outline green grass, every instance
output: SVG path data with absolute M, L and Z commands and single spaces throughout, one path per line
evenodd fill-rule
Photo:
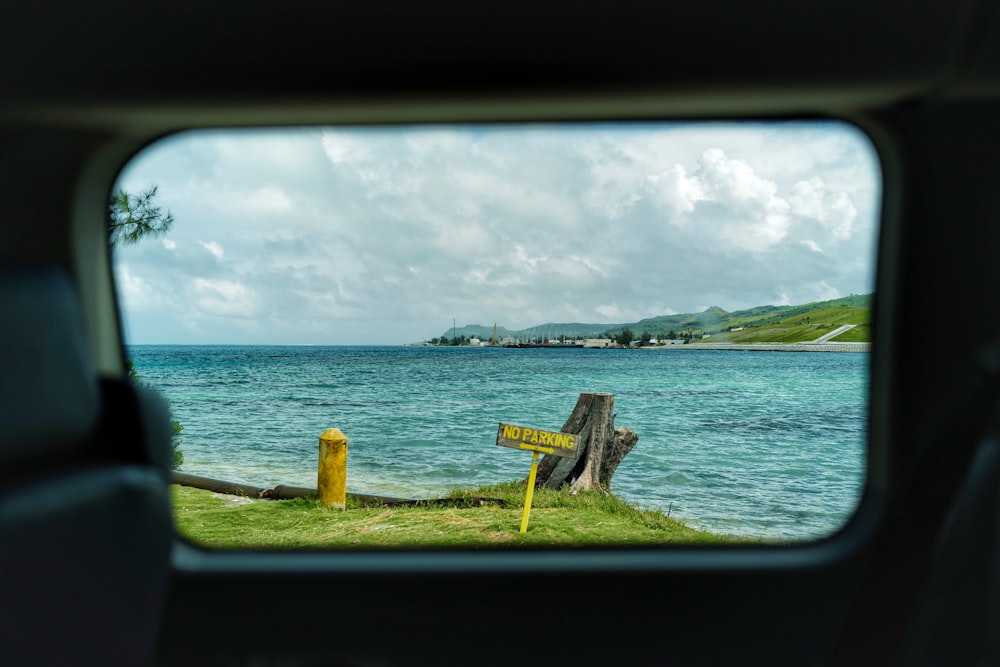
M 527 532 L 519 533 L 525 489 L 518 481 L 466 491 L 457 491 L 449 496 L 453 504 L 405 506 L 366 505 L 349 497 L 345 512 L 320 506 L 314 499 L 272 501 L 233 497 L 176 485 L 172 487 L 175 521 L 179 534 L 193 542 L 212 548 L 314 549 L 483 548 L 560 546 L 564 547 L 684 544 L 729 544 L 749 542 L 695 530 L 658 511 L 641 510 L 612 495 L 592 491 L 571 495 L 567 490 L 555 491 L 540 489 L 535 492 Z M 496 499 L 501 502 L 468 502 L 471 498 Z
M 809 310 L 772 322 L 764 322 L 749 326 L 742 331 L 734 332 L 721 332 L 704 341 L 713 343 L 724 342 L 741 344 L 754 343 L 802 343 L 812 341 L 845 324 L 854 324 L 854 328 L 834 338 L 836 342 L 871 342 L 870 321 L 870 309 L 847 306 L 834 306 Z
M 861 324 L 831 339 L 831 342 L 872 342 L 870 324 Z

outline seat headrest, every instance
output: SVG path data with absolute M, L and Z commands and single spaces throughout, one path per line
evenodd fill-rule
M 99 418 L 99 393 L 97 376 L 88 350 L 82 314 L 74 288 L 67 274 L 59 268 L 0 269 L 0 435 L 0 464 L 49 456 L 77 447 L 91 436 Z

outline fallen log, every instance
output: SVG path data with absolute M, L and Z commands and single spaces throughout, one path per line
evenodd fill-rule
M 560 431 L 575 434 L 581 444 L 574 459 L 547 454 L 539 461 L 534 488 L 560 489 L 563 485 L 569 485 L 572 493 L 582 490 L 598 489 L 606 493 L 610 492 L 611 478 L 623 459 L 634 447 L 638 440 L 638 435 L 626 427 L 615 429 L 614 424 L 614 395 L 607 393 L 581 393 L 571 414 Z
M 266 491 L 260 496 L 263 498 L 278 500 L 311 497 L 317 496 L 317 488 L 302 487 L 283 485 L 278 485 Z
M 269 488 L 225 481 L 177 471 L 173 471 L 171 475 L 171 482 L 185 486 L 230 495 L 237 495 L 262 499 L 284 500 L 288 499 L 313 497 L 317 496 L 317 488 L 280 485 Z M 383 498 L 375 496 L 365 496 L 357 494 L 347 494 L 359 498 L 365 501 L 373 501 L 377 499 L 388 501 L 406 500 L 394 498 Z
M 259 498 L 270 490 L 245 484 L 223 481 L 176 471 L 172 471 L 170 479 L 173 483 L 223 494 Z
M 171 473 L 171 481 L 176 484 L 223 494 L 250 497 L 259 499 L 282 500 L 298 498 L 316 498 L 317 488 L 278 485 L 270 489 L 244 484 L 224 481 L 177 471 Z M 366 505 L 397 506 L 439 506 L 446 507 L 496 505 L 505 506 L 505 500 L 480 497 L 447 498 L 437 499 L 409 499 L 363 494 L 346 493 L 347 497 Z

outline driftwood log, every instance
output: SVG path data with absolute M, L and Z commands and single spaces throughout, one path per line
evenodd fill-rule
M 573 492 L 583 490 L 597 489 L 606 493 L 610 492 L 611 478 L 621 462 L 637 443 L 638 435 L 626 427 L 616 429 L 614 425 L 614 395 L 607 393 L 583 393 L 560 432 L 575 434 L 583 444 L 579 449 L 575 458 L 563 457 L 547 454 L 540 460 L 536 475 L 535 488 L 557 489 L 568 483 Z
M 285 500 L 297 498 L 317 498 L 317 488 L 278 485 L 272 488 L 265 488 L 244 484 L 225 481 L 176 471 L 171 471 L 171 483 L 223 494 L 270 500 Z M 407 499 L 364 494 L 346 493 L 347 497 L 353 499 L 366 506 L 432 506 L 455 507 L 475 507 L 487 505 L 506 506 L 506 500 L 471 496 L 453 498 Z

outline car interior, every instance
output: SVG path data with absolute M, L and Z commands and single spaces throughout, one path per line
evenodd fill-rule
M 10 665 L 591 665 L 986 665 L 1000 662 L 1000 405 L 1000 310 L 994 304 L 1000 239 L 997 155 L 1000 150 L 1000 5 L 985 0 L 761 2 L 654 3 L 629 0 L 600 6 L 528 1 L 476 6 L 460 3 L 127 3 L 115 1 L 59 5 L 9 4 L 0 9 L 0 303 L 2 307 L 0 395 L 0 662 Z M 495 551 L 308 552 L 210 551 L 177 539 L 171 518 L 168 410 L 162 398 L 129 382 L 105 216 L 115 178 L 132 155 L 160 137 L 195 128 L 665 120 L 778 120 L 835 118 L 864 131 L 878 152 L 883 181 L 872 326 L 867 476 L 861 504 L 847 526 L 823 540 L 777 546 L 547 549 Z

